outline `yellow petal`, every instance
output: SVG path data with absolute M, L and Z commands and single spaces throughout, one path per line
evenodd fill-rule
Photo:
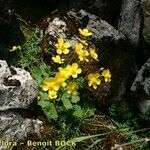
M 64 54 L 68 54 L 69 53 L 69 49 L 64 49 L 63 52 Z
M 83 61 L 83 57 L 81 56 L 79 56 L 80 61 Z
M 92 83 L 90 80 L 88 83 L 89 87 L 91 87 Z
M 93 86 L 94 89 L 97 89 L 97 85 L 95 83 Z
M 100 79 L 97 79 L 96 84 L 99 85 L 100 85 L 101 81 Z
M 79 76 L 77 74 L 73 74 L 72 76 L 73 78 L 77 78 Z
M 64 44 L 64 40 L 62 38 L 58 38 L 58 42 L 61 46 L 62 45 Z
M 100 76 L 99 72 L 98 74 L 97 72 L 95 75 L 95 78 L 99 78 Z
M 59 55 L 62 54 L 62 50 L 61 49 L 57 49 L 56 51 Z
M 48 91 L 49 89 L 48 85 L 44 84 L 42 87 L 43 91 Z
M 81 68 L 78 68 L 77 71 L 78 75 L 79 74 L 82 72 Z
M 64 46 L 65 48 L 69 48 L 70 47 L 70 43 L 69 42 L 65 42 Z

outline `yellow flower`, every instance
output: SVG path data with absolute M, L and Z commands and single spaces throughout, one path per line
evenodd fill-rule
M 71 75 L 73 78 L 77 78 L 79 73 L 80 75 L 82 71 L 81 68 L 79 68 L 77 63 L 73 63 L 72 65 L 68 65 L 68 70 L 70 71 Z
M 87 46 L 88 46 L 88 42 L 87 44 L 86 40 L 80 40 L 81 43 Z
M 67 48 L 70 48 L 70 44 L 67 40 L 67 42 L 63 42 L 65 41 L 61 38 L 60 39 L 59 37 L 57 42 L 59 42 L 55 44 L 56 49 L 57 47 L 56 52 L 59 54 L 63 54 L 61 53 L 65 54 L 68 54 L 69 53 L 69 49 Z
M 70 69 L 70 65 L 67 65 L 66 68 L 59 67 L 58 69 L 60 74 L 62 74 L 62 77 L 63 75 L 65 79 L 69 79 L 71 75 Z
M 52 79 L 45 79 L 43 83 L 44 83 L 42 87 L 42 88 L 44 91 L 53 90 L 58 91 L 59 90 L 59 86 L 56 81 L 55 78 L 50 78 Z
M 111 74 L 109 70 L 110 69 L 107 69 L 102 72 L 102 76 L 104 77 L 105 82 L 111 82 Z
M 82 61 L 84 60 L 88 62 L 89 60 L 88 61 L 87 56 L 89 56 L 89 54 L 87 50 L 83 50 L 83 44 L 79 43 L 78 42 L 75 46 L 75 50 L 78 55 L 78 56 L 81 62 Z
M 55 63 L 62 64 L 64 61 L 64 59 L 60 59 L 62 58 L 58 55 L 54 57 L 52 57 L 52 59 Z
M 83 44 L 81 43 L 76 43 L 75 48 L 76 53 L 78 53 L 83 50 Z
M 87 37 L 87 36 L 91 36 L 93 34 L 87 30 L 89 29 L 79 29 L 81 28 L 78 29 L 80 34 Z
M 89 59 L 88 61 L 87 56 L 89 56 L 89 54 L 87 50 L 83 50 L 78 53 L 80 61 L 86 60 L 84 61 L 89 62 Z
M 72 93 L 74 95 L 78 94 L 77 93 L 78 86 L 76 82 L 71 82 L 73 83 L 69 83 L 67 87 L 67 93 L 70 94 Z
M 21 46 L 13 46 L 11 50 L 9 51 L 12 52 L 17 50 L 21 50 Z
M 55 80 L 58 85 L 64 87 L 67 85 L 66 81 L 65 83 L 66 77 L 65 75 L 61 73 L 57 73 L 55 76 Z
M 90 73 L 88 76 L 89 83 L 88 81 L 88 83 L 89 87 L 93 86 L 94 89 L 97 89 L 97 85 L 100 85 L 101 81 L 100 78 L 99 80 L 100 74 L 99 73 L 95 73 L 95 74 Z
M 93 48 L 90 48 L 89 52 L 92 58 L 98 61 L 98 54 L 96 52 Z
M 48 95 L 49 99 L 56 99 L 57 97 L 57 92 L 54 90 L 51 91 L 50 89 L 48 92 Z

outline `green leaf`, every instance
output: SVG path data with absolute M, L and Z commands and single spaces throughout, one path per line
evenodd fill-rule
M 78 118 L 82 118 L 83 116 L 83 111 L 79 105 L 74 105 L 74 110 L 73 115 Z
M 84 77 L 80 77 L 76 79 L 77 85 L 78 83 L 79 88 L 83 89 L 85 86 L 85 81 L 86 79 Z
M 70 96 L 72 96 L 66 93 L 64 93 L 61 98 L 61 100 L 64 106 L 67 110 L 72 109 L 72 105 L 70 101 Z
M 94 110 L 95 112 L 95 108 L 89 107 L 83 109 L 83 114 L 84 118 L 88 118 L 95 115 Z
M 38 85 L 40 85 L 42 82 L 42 74 L 41 70 L 38 66 L 34 66 L 34 68 L 32 70 L 32 74 Z
M 49 100 L 48 95 L 46 92 L 41 92 L 40 90 L 39 94 L 42 100 Z
M 58 114 L 55 106 L 53 102 L 50 102 L 49 97 L 48 99 L 48 94 L 43 92 L 40 92 L 41 99 L 38 103 L 38 105 L 40 105 L 46 116 L 49 121 L 51 121 L 51 119 L 57 120 L 58 116 Z
M 42 73 L 44 77 L 49 77 L 49 72 L 50 72 L 48 67 L 44 64 L 39 66 L 41 67 L 40 68 Z
M 77 95 L 72 95 L 71 100 L 72 103 L 76 103 L 80 101 L 80 97 Z
M 39 103 L 39 105 L 43 108 L 41 109 L 45 112 L 44 113 L 49 121 L 51 121 L 51 119 L 57 120 L 58 116 L 58 114 L 55 106 L 54 103 L 53 103 L 49 101 L 41 100 Z
M 41 109 L 45 109 L 49 108 L 50 101 L 45 100 L 41 100 L 38 102 L 38 106 L 39 105 L 43 108 Z
M 54 103 L 50 102 L 47 108 L 43 110 L 46 110 L 44 111 L 46 116 L 47 116 L 48 120 L 51 121 L 51 119 L 57 120 L 58 118 L 58 114 L 55 106 Z

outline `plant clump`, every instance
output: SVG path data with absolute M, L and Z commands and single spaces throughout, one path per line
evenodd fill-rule
M 55 104 L 55 111 L 59 111 L 60 107 L 63 108 L 65 107 L 66 110 L 73 110 L 73 114 L 78 114 L 74 112 L 76 111 L 81 111 L 82 107 L 78 105 L 80 98 L 81 90 L 84 89 L 84 88 L 87 83 L 87 86 L 91 87 L 96 90 L 98 87 L 102 82 L 106 82 L 110 83 L 111 81 L 111 73 L 109 69 L 103 69 L 105 68 L 97 69 L 94 73 L 93 71 L 87 74 L 84 73 L 84 68 L 89 66 L 89 62 L 94 61 L 98 62 L 99 60 L 97 50 L 91 46 L 88 42 L 86 38 L 92 35 L 92 33 L 86 29 L 79 29 L 79 33 L 81 37 L 81 39 L 80 39 L 76 37 L 75 41 L 72 45 L 72 42 L 61 37 L 58 37 L 56 41 L 53 46 L 55 50 L 52 54 L 51 60 L 51 63 L 55 69 L 53 74 L 49 76 L 48 76 L 44 79 L 41 88 L 42 86 L 42 93 L 47 95 L 47 100 L 48 98 L 53 105 L 54 106 Z M 78 106 L 80 107 L 75 107 Z

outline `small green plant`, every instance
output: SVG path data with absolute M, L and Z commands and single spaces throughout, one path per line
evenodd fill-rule
M 94 49 L 90 49 L 90 52 L 82 49 L 84 48 L 83 44 L 79 43 L 76 44 L 76 51 L 78 51 L 77 57 L 81 63 L 72 63 L 72 65 L 66 65 L 64 61 L 66 60 L 68 63 L 67 58 L 62 59 L 63 54 L 66 56 L 69 52 L 70 42 L 64 42 L 63 38 L 59 38 L 57 43 L 55 44 L 57 55 L 52 57 L 52 64 L 51 66 L 44 63 L 44 61 L 41 57 L 42 50 L 40 46 L 41 41 L 40 36 L 40 31 L 37 27 L 34 32 L 29 36 L 24 44 L 20 46 L 13 46 L 10 52 L 12 53 L 16 52 L 16 60 L 14 65 L 24 68 L 30 71 L 36 82 L 39 91 L 38 104 L 40 105 L 49 121 L 55 120 L 59 120 L 63 117 L 68 116 L 68 117 L 73 117 L 81 121 L 93 115 L 95 110 L 94 106 L 86 104 L 87 103 L 82 101 L 77 90 L 84 88 L 86 78 L 78 75 L 83 71 L 79 68 L 79 64 L 81 65 L 82 60 L 88 61 L 90 54 L 92 59 L 98 60 L 98 56 Z M 90 74 L 89 79 L 89 85 L 95 88 L 100 84 L 101 80 L 99 78 L 99 73 L 94 74 Z M 102 73 L 106 82 L 110 82 L 110 72 L 104 69 Z M 62 68 L 56 69 L 57 64 L 62 65 Z M 82 39 L 82 43 L 87 44 Z M 90 34 L 87 32 L 86 30 L 86 34 Z M 59 96 L 57 95 L 59 92 Z M 48 92 L 43 91 L 49 91 Z
M 67 115 L 67 113 L 72 116 L 81 120 L 87 117 L 94 115 L 94 110 L 93 112 L 92 106 L 88 106 L 84 107 L 82 100 L 80 96 L 80 90 L 84 89 L 84 85 L 88 82 L 88 86 L 97 89 L 103 80 L 106 82 L 111 82 L 111 74 L 108 69 L 104 69 L 98 70 L 87 75 L 85 75 L 83 66 L 86 66 L 88 62 L 93 61 L 98 61 L 98 55 L 95 49 L 91 47 L 85 39 L 81 39 L 76 36 L 75 44 L 71 44 L 71 42 L 63 39 L 64 38 L 59 37 L 54 45 L 51 46 L 55 48 L 55 51 L 51 52 L 52 57 L 50 61 L 53 68 L 56 68 L 53 75 L 48 75 L 50 76 L 45 78 L 41 87 L 44 90 L 41 93 L 41 98 L 39 103 L 40 105 L 46 113 L 45 113 L 49 120 L 52 119 L 56 120 L 59 119 L 59 114 L 63 114 Z M 79 29 L 80 34 L 85 37 L 93 35 L 86 29 Z M 50 102 L 47 102 L 49 98 Z M 52 113 L 56 113 L 53 116 Z
M 29 37 L 28 36 L 25 43 L 20 46 L 12 46 L 12 49 L 10 51 L 11 53 L 15 53 L 15 57 L 12 61 L 12 65 L 18 66 L 22 68 L 24 68 L 30 71 L 34 66 L 34 65 L 38 65 L 38 66 L 43 63 L 41 62 L 40 58 L 40 55 L 42 51 L 41 47 L 40 46 L 41 39 L 40 36 L 40 31 L 38 27 L 36 27 L 33 33 L 32 31 L 31 34 Z

